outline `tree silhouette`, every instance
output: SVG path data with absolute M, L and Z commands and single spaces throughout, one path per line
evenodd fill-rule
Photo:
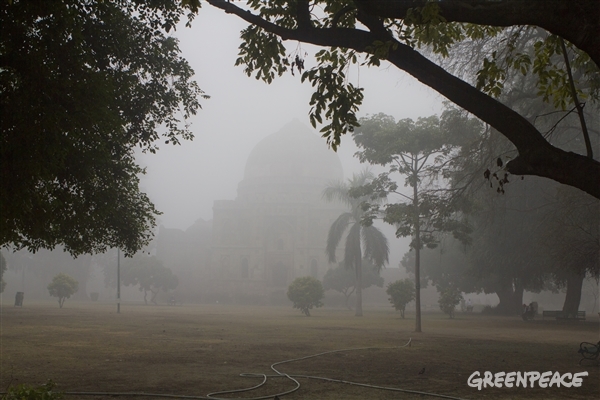
M 389 260 L 389 249 L 387 239 L 379 229 L 371 225 L 363 225 L 363 218 L 364 214 L 363 203 L 368 199 L 364 196 L 360 197 L 352 197 L 350 191 L 368 184 L 373 178 L 373 174 L 366 169 L 359 174 L 355 174 L 347 183 L 341 182 L 333 183 L 323 191 L 323 197 L 329 201 L 338 201 L 348 206 L 349 210 L 343 213 L 334 221 L 329 230 L 326 249 L 331 264 L 336 262 L 336 250 L 344 234 L 347 230 L 343 263 L 346 268 L 354 270 L 356 279 L 356 305 L 355 316 L 362 316 L 362 259 L 366 258 L 372 262 L 375 269 L 380 270 Z

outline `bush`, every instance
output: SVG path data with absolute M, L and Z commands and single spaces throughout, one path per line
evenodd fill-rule
M 320 281 L 313 277 L 308 276 L 306 277 L 296 278 L 288 288 L 287 296 L 293 303 L 293 308 L 299 308 L 306 316 L 310 316 L 310 311 L 313 307 L 317 308 L 323 306 L 322 300 L 324 296 L 324 290 Z
M 409 279 L 407 278 L 402 280 L 398 280 L 392 283 L 387 286 L 386 292 L 390 297 L 388 299 L 393 306 L 396 310 L 401 312 L 401 318 L 405 318 L 405 309 L 406 305 L 415 299 L 415 284 Z
M 52 282 L 47 286 L 51 297 L 58 297 L 59 307 L 62 308 L 65 300 L 78 291 L 78 281 L 66 274 L 60 273 L 54 277 Z
M 64 397 L 61 393 L 53 391 L 56 384 L 49 380 L 46 384 L 36 387 L 23 384 L 15 387 L 9 387 L 7 393 L 2 398 L 2 400 L 58 400 Z
M 459 304 L 462 297 L 461 291 L 455 288 L 449 287 L 441 289 L 438 285 L 438 291 L 440 295 L 438 302 L 441 310 L 443 313 L 448 314 L 450 318 L 453 318 L 455 309 L 458 304 Z

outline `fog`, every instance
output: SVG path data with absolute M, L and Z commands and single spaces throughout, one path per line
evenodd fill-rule
M 277 131 L 295 118 L 309 126 L 309 102 L 312 92 L 310 84 L 302 84 L 298 75 L 286 74 L 269 85 L 245 75 L 243 68 L 234 66 L 240 42 L 239 33 L 246 25 L 237 18 L 205 6 L 193 22 L 192 28 L 179 27 L 176 32 L 183 55 L 194 68 L 198 84 L 212 98 L 202 101 L 203 110 L 189 121 L 195 138 L 192 142 L 182 142 L 181 146 L 161 145 L 158 154 L 139 154 L 138 161 L 147 168 L 147 174 L 142 181 L 142 186 L 163 214 L 159 218 L 160 224 L 170 228 L 186 229 L 199 218 L 211 220 L 213 200 L 236 198 L 238 183 L 242 180 L 247 157 L 254 146 L 263 138 Z M 351 79 L 365 88 L 365 100 L 358 116 L 382 112 L 398 118 L 415 118 L 439 113 L 442 106 L 440 96 L 397 69 L 383 67 L 370 69 L 364 67 L 352 71 Z M 353 156 L 355 148 L 350 136 L 345 136 L 338 151 L 347 178 L 364 167 Z M 306 68 L 314 65 L 312 56 L 318 48 L 302 44 L 302 51 L 307 53 Z M 286 42 L 289 53 L 296 50 L 297 43 Z M 323 138 L 323 147 L 327 146 Z
M 137 161 L 148 170 L 141 180 L 141 186 L 162 213 L 158 218 L 156 233 L 158 240 L 150 251 L 163 257 L 165 266 L 172 269 L 180 279 L 179 293 L 188 293 L 196 287 L 200 290 L 204 272 L 198 272 L 212 262 L 212 268 L 219 269 L 218 259 L 210 255 L 210 229 L 215 201 L 225 200 L 234 201 L 238 196 L 238 184 L 242 181 L 248 156 L 259 142 L 295 119 L 310 128 L 308 114 L 312 86 L 300 83 L 300 76 L 284 75 L 269 85 L 245 75 L 243 68 L 234 66 L 240 41 L 238 32 L 246 26 L 244 22 L 211 7 L 205 7 L 194 20 L 191 28 L 180 25 L 174 34 L 179 38 L 182 54 L 190 63 L 195 71 L 197 84 L 212 98 L 201 101 L 203 109 L 188 122 L 196 139 L 175 146 L 162 144 L 156 154 L 137 153 Z M 422 117 L 441 113 L 443 98 L 396 68 L 383 66 L 378 68 L 354 67 L 349 73 L 351 82 L 364 88 L 364 103 L 359 112 L 359 117 L 382 112 L 393 116 L 397 119 Z M 86 265 L 80 279 L 84 286 L 81 295 L 85 296 L 91 292 L 103 292 L 102 299 L 115 299 L 114 287 L 105 288 L 103 267 L 116 265 L 114 253 L 110 259 L 96 259 L 72 263 L 75 271 L 82 262 Z M 27 277 L 36 266 L 20 268 L 14 262 L 7 276 L 9 297 L 17 290 L 26 291 L 29 297 L 47 297 L 46 285 L 52 273 Z M 390 242 L 390 261 L 387 267 L 395 270 L 382 273 L 388 283 L 407 275 L 404 267 L 397 269 L 403 256 L 408 250 L 409 238 L 395 239 L 393 227 L 376 221 Z M 356 148 L 350 136 L 344 136 L 338 152 L 345 179 L 365 168 L 354 156 Z M 300 52 L 306 55 L 305 66 L 310 69 L 314 64 L 313 54 L 319 50 L 315 47 L 286 42 L 288 53 Z M 373 288 L 366 291 L 365 300 L 386 304 L 388 299 L 383 288 Z M 424 309 L 437 309 L 437 294 L 432 284 L 424 293 Z M 478 305 L 494 305 L 497 301 L 497 295 L 467 295 Z M 597 286 L 586 282 L 592 295 L 582 304 L 582 308 L 595 309 Z M 124 289 L 123 300 L 140 302 L 140 292 L 134 287 Z M 548 307 L 559 308 L 565 294 L 547 295 L 545 302 Z M 212 301 L 220 296 L 195 297 L 193 301 Z M 194 232 L 201 232 L 203 238 L 194 243 Z M 526 294 L 524 302 L 542 297 Z M 327 266 L 320 262 L 321 278 Z M 323 149 L 328 148 L 325 139 L 320 139 Z M 36 258 L 48 257 L 47 252 L 41 252 Z M 332 303 L 343 304 L 338 296 Z

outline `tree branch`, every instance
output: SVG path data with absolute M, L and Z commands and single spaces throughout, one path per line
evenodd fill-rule
M 372 17 L 361 15 L 361 22 L 377 31 L 377 33 L 369 32 L 360 29 L 338 28 L 312 28 L 300 30 L 289 29 L 281 27 L 223 0 L 207 0 L 211 5 L 220 8 L 287 40 L 296 40 L 321 46 L 350 48 L 360 52 L 366 52 L 376 40 L 386 42 L 392 40 L 397 47 L 391 48 L 387 60 L 398 68 L 406 72 L 493 127 L 510 140 L 517 148 L 519 156 L 507 164 L 507 169 L 510 173 L 520 175 L 535 175 L 549 178 L 585 191 L 595 197 L 600 199 L 600 162 L 571 152 L 567 152 L 552 146 L 533 125 L 522 116 L 508 107 L 446 71 L 410 47 L 395 40 L 385 29 L 381 29 L 381 22 L 376 22 Z M 379 4 L 387 2 L 372 2 Z M 401 2 L 389 2 L 395 4 Z
M 593 152 L 591 143 L 585 119 L 583 112 L 583 108 L 579 101 L 574 83 L 573 77 L 567 50 L 563 39 L 559 38 L 562 50 L 566 69 L 569 81 L 569 85 L 572 98 L 579 117 L 587 153 L 588 158 L 593 158 Z
M 503 27 L 518 25 L 530 25 L 540 27 L 569 41 L 588 54 L 596 64 L 600 67 L 600 2 L 592 0 L 501 0 L 497 1 L 479 0 L 447 0 L 434 3 L 439 7 L 441 14 L 447 22 L 456 22 Z M 373 16 L 383 18 L 402 19 L 406 17 L 408 10 L 425 6 L 428 0 L 354 0 L 363 12 Z

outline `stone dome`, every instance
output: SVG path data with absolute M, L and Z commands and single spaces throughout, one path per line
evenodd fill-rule
M 238 188 L 238 193 L 242 198 L 245 193 L 258 191 L 263 193 L 282 190 L 295 191 L 291 186 L 303 187 L 311 186 L 319 192 L 331 181 L 343 179 L 343 169 L 338 155 L 326 145 L 325 141 L 317 135 L 304 124 L 297 120 L 293 120 L 277 132 L 268 136 L 259 142 L 250 153 L 246 164 L 244 178 Z

